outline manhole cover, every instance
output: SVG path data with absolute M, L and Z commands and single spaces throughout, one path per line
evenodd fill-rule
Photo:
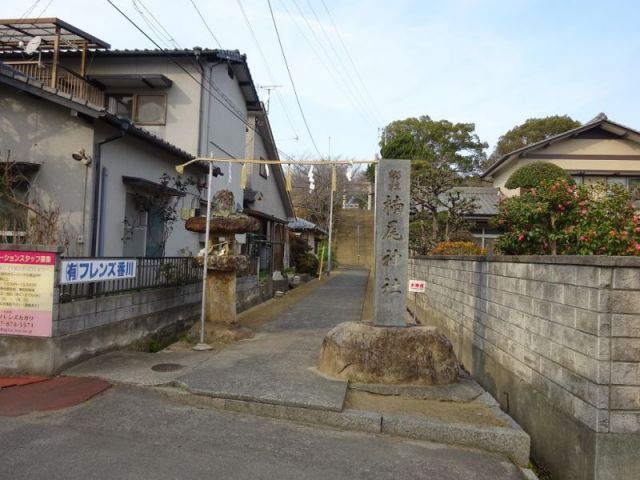
M 158 372 L 172 372 L 177 371 L 183 368 L 183 366 L 179 364 L 171 363 L 160 363 L 162 364 L 157 364 L 151 367 L 151 370 Z

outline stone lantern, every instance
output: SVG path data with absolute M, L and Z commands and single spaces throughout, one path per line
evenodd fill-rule
M 235 235 L 250 232 L 257 232 L 260 228 L 260 222 L 255 218 L 236 212 L 233 192 L 226 190 L 221 190 L 214 195 L 212 202 L 212 209 L 209 221 L 209 229 L 210 233 L 207 271 L 205 317 L 207 322 L 234 324 L 236 320 L 236 273 L 247 269 L 249 262 L 248 256 L 242 255 L 234 255 Z M 190 231 L 200 233 L 206 233 L 206 216 L 191 217 L 186 221 L 185 228 Z M 205 257 L 199 256 L 199 260 L 202 264 Z

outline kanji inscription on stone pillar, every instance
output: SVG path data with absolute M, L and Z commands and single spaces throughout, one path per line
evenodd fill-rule
M 377 174 L 376 209 L 376 268 L 374 297 L 375 301 L 374 324 L 378 326 L 405 326 L 406 308 L 409 221 L 410 182 L 410 160 L 389 160 L 383 159 L 378 163 Z

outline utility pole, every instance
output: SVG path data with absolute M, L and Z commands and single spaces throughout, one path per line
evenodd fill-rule
M 329 277 L 331 272 L 332 252 L 332 238 L 333 216 L 334 187 L 335 177 L 335 165 L 332 165 L 330 185 L 330 204 L 329 221 L 328 244 L 328 259 L 327 274 Z M 330 162 L 331 142 L 331 138 L 329 135 L 328 140 L 328 159 Z

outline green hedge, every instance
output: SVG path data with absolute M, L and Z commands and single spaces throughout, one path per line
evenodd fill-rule
M 548 162 L 533 162 L 518 169 L 510 176 L 505 185 L 507 189 L 524 188 L 538 188 L 542 180 L 552 182 L 561 179 L 565 179 L 573 182 L 570 176 L 565 170 L 558 166 Z

